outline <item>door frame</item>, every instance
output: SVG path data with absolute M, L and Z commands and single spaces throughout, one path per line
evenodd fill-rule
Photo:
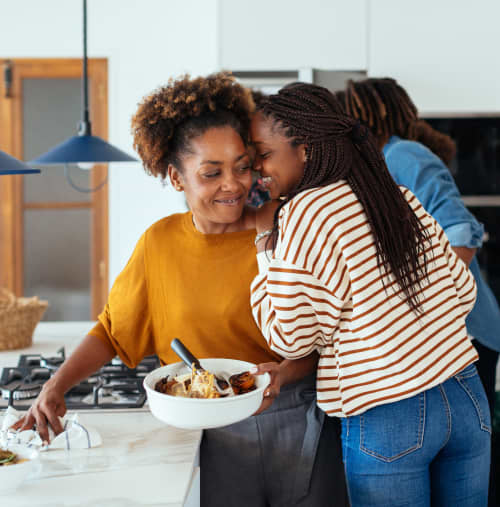
M 22 89 L 23 79 L 35 78 L 39 79 L 82 78 L 82 60 L 70 58 L 0 58 L 0 65 L 3 71 L 8 64 L 11 69 L 12 80 L 8 91 L 5 79 L 0 78 L 0 149 L 17 158 L 23 160 L 23 102 Z M 6 287 L 19 296 L 23 294 L 24 282 L 24 263 L 23 240 L 24 222 L 23 175 L 13 175 L 0 177 L 0 286 Z M 90 250 L 91 254 L 91 318 L 95 320 L 107 301 L 109 272 L 108 215 L 108 184 L 101 189 L 92 193 L 89 205 L 91 212 Z M 108 79 L 107 58 L 90 58 L 88 62 L 89 90 L 90 99 L 89 106 L 93 134 L 107 140 L 108 130 Z M 107 168 L 105 164 L 96 164 L 90 173 L 90 183 L 92 187 L 96 186 L 107 177 Z M 76 128 L 79 118 L 75 118 L 75 132 L 68 132 L 68 137 L 76 134 Z M 28 175 L 27 177 L 43 177 L 43 175 Z M 46 207 L 50 207 L 50 203 L 44 203 Z

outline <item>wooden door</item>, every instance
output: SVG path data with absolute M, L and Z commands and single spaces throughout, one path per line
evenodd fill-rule
M 76 318 L 68 311 L 55 310 L 50 298 L 43 293 L 36 294 L 42 298 L 46 297 L 52 305 L 52 320 L 94 320 L 106 302 L 108 287 L 108 185 L 93 193 L 79 194 L 58 177 L 63 168 L 42 168 L 42 175 L 12 176 L 0 176 L 0 286 L 7 287 L 18 295 L 27 295 L 36 290 L 36 284 L 29 282 L 44 275 L 44 288 L 62 303 L 72 291 L 62 286 L 77 273 L 80 285 L 89 287 L 77 290 L 82 293 L 82 297 L 74 299 Z M 81 117 L 81 98 L 74 96 L 81 87 L 82 63 L 80 59 L 0 59 L 0 67 L 3 71 L 0 80 L 0 149 L 22 160 L 32 159 L 76 133 L 76 126 Z M 90 116 L 93 134 L 107 140 L 107 59 L 88 59 Z M 70 168 L 87 187 L 95 187 L 107 177 L 107 165 L 99 164 L 86 173 L 80 169 Z M 57 141 L 44 147 L 43 140 L 45 134 L 57 128 L 61 129 L 61 116 L 66 115 L 64 133 L 59 132 Z M 84 266 L 71 265 L 71 257 L 85 257 Z M 88 311 L 77 313 L 78 301 L 83 301 Z M 64 223 L 66 238 L 61 239 L 57 232 Z M 41 263 L 35 274 L 30 259 Z M 68 115 L 75 116 L 72 129 Z M 52 287 L 49 272 L 55 273 Z M 38 239 L 34 242 L 34 230 Z M 65 246 L 69 252 L 64 255 Z

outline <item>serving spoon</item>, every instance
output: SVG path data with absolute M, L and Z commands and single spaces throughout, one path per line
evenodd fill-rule
M 194 364 L 195 369 L 201 371 L 206 371 L 201 365 L 199 361 L 185 346 L 178 338 L 172 339 L 171 346 L 172 350 L 174 351 L 191 370 Z M 233 391 L 232 388 L 228 381 L 223 378 L 219 376 L 214 375 L 215 379 L 215 386 L 217 390 L 222 396 L 226 396 L 234 392 Z

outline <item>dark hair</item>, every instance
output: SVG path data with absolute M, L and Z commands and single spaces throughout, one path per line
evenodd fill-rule
M 447 164 L 451 162 L 456 152 L 455 142 L 448 135 L 441 133 L 434 129 L 426 122 L 418 117 L 417 108 L 405 90 L 393 78 L 371 78 L 359 81 L 348 80 L 346 89 L 335 94 L 347 114 L 364 122 L 378 139 L 387 139 L 394 134 L 405 139 L 418 141 L 425 145 Z
M 323 87 L 302 83 L 293 83 L 258 105 L 257 110 L 284 130 L 284 135 L 294 142 L 305 145 L 306 159 L 302 180 L 279 205 L 274 218 L 274 232 L 277 233 L 279 210 L 296 195 L 310 188 L 325 186 L 340 180 L 346 180 L 359 200 L 364 209 L 374 237 L 377 255 L 377 262 L 382 275 L 387 274 L 390 269 L 399 285 L 408 304 L 415 313 L 420 313 L 418 293 L 423 278 L 427 276 L 427 262 L 425 250 L 429 235 L 409 205 L 388 171 L 381 153 L 367 127 L 344 113 L 340 104 L 333 94 Z
M 250 116 L 254 109 L 254 104 L 249 90 L 238 84 L 229 72 L 221 72 L 209 76 L 192 79 L 187 75 L 175 80 L 170 80 L 168 85 L 160 88 L 144 98 L 132 120 L 132 131 L 134 139 L 134 147 L 142 159 L 145 170 L 150 174 L 166 179 L 168 166 L 170 163 L 182 171 L 181 157 L 190 153 L 192 140 L 201 135 L 211 128 L 228 126 L 234 128 L 246 143 L 248 139 Z
M 255 89 L 251 89 L 251 92 L 252 98 L 256 106 L 261 102 L 266 99 L 268 95 L 263 92 L 260 90 Z

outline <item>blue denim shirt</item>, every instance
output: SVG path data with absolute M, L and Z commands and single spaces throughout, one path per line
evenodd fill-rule
M 414 193 L 428 213 L 433 216 L 445 232 L 452 246 L 461 246 L 471 248 L 481 248 L 484 228 L 466 208 L 450 172 L 441 159 L 420 143 L 402 139 L 393 135 L 384 147 L 383 152 L 388 169 L 398 185 L 406 187 Z M 480 342 L 493 350 L 500 351 L 500 309 L 493 293 L 482 277 L 476 256 L 469 266 L 477 285 L 477 297 L 475 305 L 466 319 L 468 333 Z

